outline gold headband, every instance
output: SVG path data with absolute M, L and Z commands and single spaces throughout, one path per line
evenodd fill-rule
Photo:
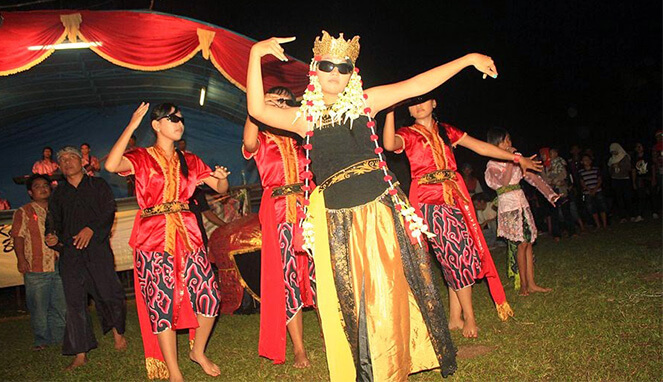
M 314 56 L 330 55 L 335 57 L 344 58 L 349 58 L 354 65 L 358 57 L 360 49 L 359 36 L 355 36 L 350 40 L 345 40 L 342 32 L 340 33 L 338 38 L 332 38 L 329 33 L 323 30 L 322 33 L 322 38 L 316 36 L 313 49 Z

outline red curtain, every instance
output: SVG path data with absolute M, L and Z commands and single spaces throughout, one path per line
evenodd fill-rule
M 4 20 L 0 29 L 0 75 L 14 74 L 28 69 L 46 59 L 54 51 L 50 50 L 27 50 L 31 46 L 59 44 L 65 39 L 65 29 L 58 13 L 44 12 L 30 12 L 29 16 L 24 11 L 14 13 L 1 13 Z
M 135 11 L 41 11 L 37 12 L 3 12 L 4 22 L 0 28 L 0 75 L 11 75 L 30 68 L 47 58 L 54 50 L 27 50 L 29 46 L 57 44 L 65 40 L 68 34 L 70 40 L 77 36 L 81 41 L 98 42 L 102 45 L 90 48 L 105 59 L 117 65 L 137 70 L 149 71 L 164 70 L 183 64 L 201 51 L 227 79 L 241 89 L 245 89 L 248 55 L 254 41 L 225 29 L 166 14 Z M 300 95 L 308 83 L 308 65 L 295 60 L 285 63 L 272 57 L 264 59 L 264 88 L 280 85 L 288 87 Z

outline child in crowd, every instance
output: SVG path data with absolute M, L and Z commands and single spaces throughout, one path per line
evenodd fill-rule
M 588 212 L 592 217 L 597 228 L 607 228 L 607 207 L 605 199 L 602 192 L 602 178 L 599 169 L 593 166 L 591 157 L 585 154 L 582 158 L 582 162 L 583 168 L 579 169 L 578 172 L 583 193 L 583 198 Z M 601 218 L 599 221 L 599 213 Z
M 523 172 L 518 165 L 510 162 L 491 160 L 487 164 L 485 179 L 488 186 L 498 192 L 498 222 L 497 235 L 506 239 L 508 243 L 508 276 L 514 278 L 516 289 L 520 289 L 520 296 L 526 296 L 534 292 L 548 292 L 552 289 L 539 286 L 534 282 L 534 270 L 532 245 L 536 239 L 537 233 L 530 207 L 519 183 L 523 178 L 539 190 L 553 206 L 560 196 L 539 176 L 528 172 Z M 490 128 L 487 137 L 488 142 L 502 149 L 512 152 L 517 152 L 511 145 L 511 137 L 506 130 L 499 128 Z M 517 256 L 513 255 L 517 250 Z

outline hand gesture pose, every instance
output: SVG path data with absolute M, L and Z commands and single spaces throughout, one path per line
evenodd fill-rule
M 288 59 L 284 52 L 284 50 L 280 45 L 286 43 L 296 40 L 296 37 L 273 37 L 269 39 L 261 41 L 253 45 L 251 50 L 251 54 L 255 54 L 259 57 L 263 57 L 270 54 L 282 61 L 288 61 Z

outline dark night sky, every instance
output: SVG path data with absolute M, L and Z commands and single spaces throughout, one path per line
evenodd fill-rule
M 661 127 L 661 86 L 662 10 L 660 1 L 480 1 L 476 0 L 412 2 L 311 1 L 307 3 L 242 1 L 194 0 L 189 1 L 155 0 L 153 10 L 194 18 L 218 25 L 259 40 L 273 36 L 297 36 L 298 40 L 285 46 L 288 53 L 306 62 L 310 59 L 313 39 L 323 28 L 333 34 L 344 32 L 346 36 L 361 35 L 362 50 L 358 62 L 366 87 L 401 80 L 467 53 L 477 51 L 493 56 L 500 74 L 498 80 L 481 80 L 481 75 L 473 69 L 467 69 L 439 89 L 441 119 L 456 125 L 483 139 L 487 127 L 497 125 L 510 129 L 518 147 L 532 149 L 544 145 L 566 146 L 576 142 L 584 146 L 595 145 L 595 149 L 606 150 L 608 141 L 619 141 L 629 146 L 638 139 L 649 145 L 653 140 L 653 132 Z M 58 1 L 20 9 L 88 8 L 93 9 L 146 9 L 150 1 L 82 1 Z

